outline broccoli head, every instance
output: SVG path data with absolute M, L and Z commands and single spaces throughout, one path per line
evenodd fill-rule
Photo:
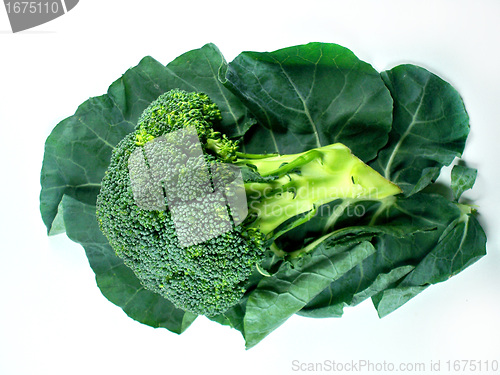
M 137 276 L 145 288 L 160 294 L 179 308 L 198 314 L 212 316 L 223 312 L 243 298 L 248 280 L 269 250 L 284 258 L 287 250 L 277 248 L 275 239 L 313 217 L 319 206 L 338 199 L 380 199 L 400 192 L 399 188 L 383 178 L 349 152 L 348 148 L 338 143 L 293 155 L 257 155 L 239 153 L 237 143 L 215 130 L 221 118 L 220 110 L 205 94 L 174 89 L 163 94 L 144 111 L 134 131 L 125 137 L 115 148 L 97 200 L 97 218 L 101 229 L 116 253 Z

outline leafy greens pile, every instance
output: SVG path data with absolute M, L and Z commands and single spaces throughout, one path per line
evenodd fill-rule
M 378 200 L 336 199 L 304 223 L 291 229 L 277 239 L 278 246 L 290 255 L 283 258 L 267 257 L 261 267 L 269 272 L 255 272 L 242 299 L 223 313 L 209 318 L 241 331 L 248 348 L 252 347 L 294 314 L 310 317 L 341 317 L 345 308 L 371 298 L 380 318 L 387 315 L 433 284 L 446 280 L 464 269 L 486 254 L 486 237 L 471 206 L 459 201 L 463 192 L 473 187 L 477 171 L 460 164 L 454 166 L 451 173 L 451 186 L 444 189 L 435 183 L 443 167 L 452 164 L 463 152 L 469 131 L 468 116 L 461 98 L 452 86 L 427 70 L 414 65 L 404 65 L 379 73 L 347 49 L 335 44 L 312 43 L 264 53 L 245 51 L 228 64 L 213 43 L 186 53 L 165 66 L 148 56 L 110 86 L 107 94 L 85 101 L 73 115 L 58 124 L 47 139 L 41 177 L 40 212 L 50 235 L 66 232 L 69 238 L 83 246 L 102 294 L 136 320 L 154 327 L 162 327 L 181 334 L 197 316 L 177 308 L 165 298 L 144 288 L 134 273 L 116 254 L 100 230 L 96 217 L 96 202 L 113 148 L 135 128 L 142 113 L 160 95 L 172 89 L 206 93 L 217 105 L 222 115 L 218 131 L 239 142 L 240 151 L 249 154 L 295 154 L 337 143 L 345 144 L 353 154 L 400 188 L 403 193 Z

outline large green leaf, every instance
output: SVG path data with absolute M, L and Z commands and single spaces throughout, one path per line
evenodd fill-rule
M 67 234 L 70 239 L 81 244 L 84 248 L 91 267 L 95 273 L 98 286 L 105 297 L 112 302 L 123 309 L 130 317 L 143 323 L 155 327 L 163 327 L 173 332 L 180 334 L 194 321 L 196 315 L 175 308 L 173 304 L 159 295 L 145 289 L 131 270 L 115 254 L 104 235 L 100 231 L 95 215 L 95 205 L 84 203 L 67 196 L 63 197 L 63 215 Z
M 203 91 L 215 101 L 226 116 L 219 130 L 236 137 L 242 135 L 253 122 L 246 109 L 233 94 L 222 85 L 218 79 L 219 71 L 226 63 L 215 45 L 209 44 L 180 56 L 165 67 L 151 57 L 145 57 L 137 66 L 130 69 L 110 86 L 106 95 L 90 99 L 82 104 L 74 115 L 60 122 L 47 138 L 41 176 L 40 210 L 45 224 L 50 234 L 62 233 L 66 230 L 71 239 L 82 244 L 95 272 L 98 285 L 109 300 L 122 307 L 133 318 L 151 326 L 164 326 L 180 333 L 180 328 L 173 328 L 164 315 L 172 311 L 172 306 L 155 295 L 141 288 L 138 279 L 115 255 L 98 229 L 94 212 L 96 199 L 99 192 L 101 180 L 108 166 L 113 147 L 127 134 L 133 130 L 139 117 L 145 108 L 163 92 L 176 88 L 192 91 Z M 80 216 L 72 214 L 78 210 L 87 214 Z M 91 228 L 84 232 L 78 232 L 79 228 Z M 72 207 L 64 206 L 70 202 Z M 78 207 L 77 202 L 85 206 Z
M 210 319 L 239 330 L 248 341 L 259 341 L 264 337 L 251 331 L 259 324 L 266 328 L 262 335 L 267 335 L 286 319 L 290 314 L 297 313 L 308 316 L 312 315 L 296 309 L 304 307 L 301 301 L 293 300 L 294 293 L 309 293 L 309 299 L 314 293 L 318 293 L 325 284 L 326 280 L 319 275 L 308 275 L 300 276 L 300 272 L 306 272 L 310 268 L 317 268 L 318 272 L 323 272 L 324 267 L 329 267 L 329 261 L 323 263 L 325 254 L 335 261 L 339 261 L 347 254 L 346 252 L 363 242 L 366 247 L 372 249 L 372 245 L 368 244 L 374 237 L 385 234 L 397 237 L 403 237 L 426 228 L 403 224 L 385 225 L 355 226 L 337 229 L 302 248 L 288 254 L 288 261 L 284 261 L 276 256 L 271 256 L 265 259 L 260 267 L 260 272 L 255 272 L 248 284 L 248 291 L 240 302 L 224 313 Z M 253 313 L 256 323 L 250 325 L 249 329 L 245 330 L 245 324 L 247 304 L 250 299 L 250 307 L 264 295 L 262 288 L 273 283 L 283 284 L 287 279 L 290 283 L 290 290 L 283 288 L 276 290 L 278 303 L 271 310 L 277 310 L 271 320 L 267 314 L 268 310 L 264 309 L 254 309 Z M 364 291 L 365 297 L 361 291 L 357 297 L 360 301 L 367 298 L 389 286 L 389 280 L 396 281 L 408 273 L 414 267 L 408 266 L 393 270 L 387 275 L 381 275 L 370 291 Z M 314 308 L 313 315 L 320 317 L 320 309 Z M 351 254 L 360 254 L 362 247 Z M 267 271 L 268 277 L 263 276 L 263 270 Z M 295 277 L 301 280 L 290 281 Z M 314 278 L 320 279 L 318 283 Z
M 208 44 L 199 49 L 190 51 L 180 56 L 167 65 L 168 72 L 174 77 L 171 87 L 176 87 L 188 91 L 200 91 L 205 93 L 218 105 L 222 115 L 222 122 L 217 130 L 221 131 L 230 138 L 237 138 L 243 136 L 252 125 L 256 122 L 245 105 L 222 84 L 219 78 L 226 69 L 227 64 L 222 54 L 214 44 Z
M 289 263 L 284 263 L 276 273 L 261 280 L 254 291 L 250 295 L 246 304 L 246 310 L 244 318 L 244 334 L 247 349 L 254 346 L 291 316 L 300 310 L 313 298 L 332 282 L 361 262 L 376 251 L 369 241 L 356 244 L 338 245 L 330 248 L 323 243 L 312 252 L 298 259 L 293 260 Z
M 400 284 L 405 285 L 418 285 L 433 284 L 444 281 L 457 274 L 486 254 L 486 236 L 477 219 L 471 212 L 463 212 L 460 216 L 445 229 L 437 245 Z
M 89 99 L 80 106 L 74 115 L 64 120 L 57 125 L 47 139 L 41 176 L 42 188 L 40 198 L 42 219 L 50 233 L 58 208 L 64 194 L 88 204 L 94 204 L 100 188 L 100 182 L 109 163 L 112 149 L 125 135 L 132 131 L 139 116 L 144 108 L 167 88 L 164 84 L 164 67 L 152 58 L 146 57 L 136 67 L 129 70 L 118 80 L 111 85 L 107 95 Z
M 442 196 L 419 193 L 407 198 L 401 197 L 389 205 L 380 205 L 370 219 L 374 227 L 409 226 L 425 229 L 408 235 L 396 236 L 397 232 L 383 234 L 374 242 L 377 252 L 327 287 L 300 312 L 301 315 L 316 317 L 341 316 L 345 306 L 353 306 L 361 302 L 362 298 L 368 298 L 395 287 L 404 280 L 414 280 L 419 273 L 430 275 L 437 272 L 431 265 L 431 260 L 440 259 L 434 266 L 444 271 L 440 274 L 443 280 L 452 276 L 478 258 L 484 250 L 483 236 L 475 224 L 474 232 L 469 234 L 461 249 L 455 246 L 460 242 L 460 238 L 446 247 L 448 254 L 442 253 L 441 237 L 455 227 L 458 221 L 465 221 L 465 217 L 476 222 L 475 217 L 468 215 L 464 216 L 463 207 L 449 201 Z M 427 280 L 403 286 L 423 286 L 432 280 Z M 404 289 L 405 299 L 401 299 L 401 303 L 409 299 L 409 290 Z M 453 258 L 455 263 L 453 267 L 445 265 Z M 453 250 L 461 256 L 455 259 Z M 454 231 L 455 236 L 461 234 Z M 439 281 L 435 278 L 432 282 Z
M 218 128 L 229 136 L 236 137 L 243 135 L 254 122 L 241 102 L 219 82 L 219 70 L 223 69 L 226 63 L 216 46 L 208 44 L 201 48 L 188 52 L 180 56 L 165 67 L 151 57 L 146 57 L 135 67 L 130 69 L 119 79 L 111 85 L 106 95 L 90 99 L 82 104 L 74 115 L 64 120 L 57 125 L 47 139 L 41 176 L 42 189 L 40 197 L 42 217 L 49 233 L 53 233 L 52 224 L 56 216 L 59 204 L 65 194 L 85 203 L 95 204 L 101 181 L 107 168 L 113 147 L 127 134 L 133 130 L 139 117 L 145 108 L 162 93 L 174 88 L 204 92 L 217 103 L 225 118 Z
M 225 83 L 247 106 L 258 119 L 259 125 L 254 127 L 245 139 L 244 146 L 247 152 L 261 152 L 296 153 L 338 142 L 342 143 L 349 147 L 355 155 L 365 161 L 372 159 L 380 148 L 385 145 L 392 121 L 392 99 L 378 73 L 368 64 L 359 60 L 350 50 L 335 44 L 319 43 L 311 43 L 266 53 L 250 52 L 243 52 L 229 64 L 225 77 Z
M 394 117 L 392 129 L 389 135 L 389 142 L 370 165 L 377 170 L 387 178 L 401 187 L 406 195 L 411 195 L 421 190 L 437 178 L 443 165 L 448 165 L 463 152 L 469 131 L 469 119 L 462 100 L 458 93 L 450 84 L 423 68 L 412 65 L 401 65 L 381 74 L 384 81 L 389 89 L 394 100 Z
M 378 314 L 382 317 L 392 312 L 425 289 L 429 285 L 445 281 L 465 269 L 486 254 L 486 237 L 484 232 L 476 218 L 473 214 L 465 212 L 448 226 L 435 246 L 420 262 L 413 271 L 406 276 L 400 283 L 379 293 L 372 298 Z

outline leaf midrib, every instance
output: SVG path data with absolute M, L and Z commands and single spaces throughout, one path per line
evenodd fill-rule
M 285 76 L 294 90 L 297 94 L 302 104 L 303 108 L 303 112 L 307 118 L 312 129 L 314 134 L 317 147 L 321 147 L 322 145 L 319 138 L 319 134 L 318 129 L 309 111 L 309 109 L 306 103 L 306 99 L 302 95 L 293 81 L 284 68 L 281 62 L 274 58 L 273 58 L 277 63 Z M 311 92 L 314 85 L 315 79 L 314 79 L 311 86 Z M 318 65 L 315 63 L 315 67 Z M 308 97 L 311 94 L 309 93 Z
M 428 76 L 423 89 L 420 101 L 413 115 L 412 114 L 412 119 L 408 127 L 396 144 L 390 156 L 386 166 L 384 170 L 384 177 L 389 180 L 391 179 L 391 167 L 398 152 L 402 144 L 406 138 L 410 135 L 413 128 L 417 123 L 421 123 L 423 121 L 418 121 L 417 119 L 422 105 L 426 94 L 426 90 L 430 80 L 430 76 Z

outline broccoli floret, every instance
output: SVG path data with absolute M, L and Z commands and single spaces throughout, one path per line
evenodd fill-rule
M 270 249 L 280 256 L 286 255 L 286 251 L 275 246 L 274 241 L 288 230 L 310 219 L 321 205 L 337 199 L 380 199 L 401 191 L 351 154 L 348 148 L 340 144 L 331 145 L 294 155 L 251 155 L 238 152 L 238 143 L 213 130 L 221 119 L 219 108 L 204 94 L 187 92 L 175 89 L 163 94 L 144 111 L 134 132 L 125 137 L 115 148 L 97 200 L 97 216 L 100 227 L 118 256 L 133 270 L 145 288 L 160 294 L 179 308 L 198 314 L 212 316 L 223 312 L 240 300 L 245 292 L 249 277 Z

